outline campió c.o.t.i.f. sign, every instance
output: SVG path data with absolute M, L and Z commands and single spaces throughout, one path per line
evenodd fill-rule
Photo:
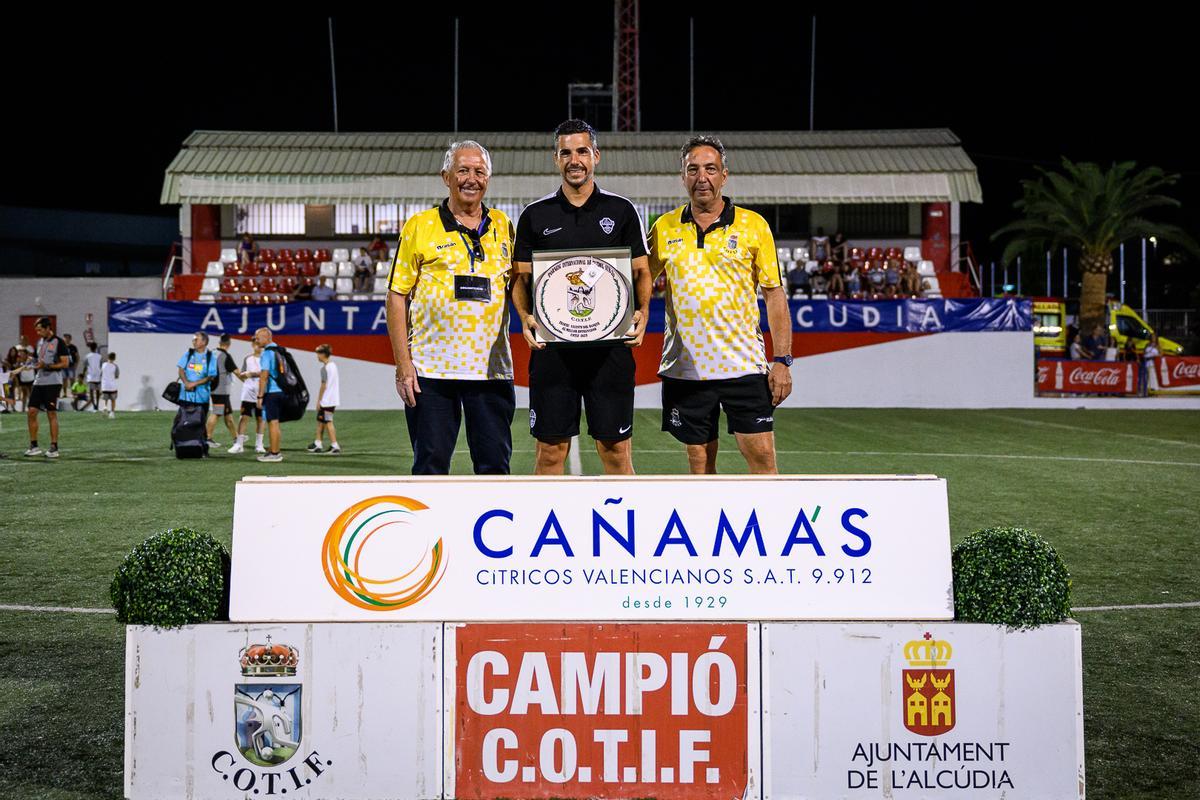
M 255 478 L 236 485 L 231 610 L 233 621 L 446 620 L 948 619 L 953 618 L 946 483 L 935 477 L 826 477 L 781 476 L 768 478 L 379 478 L 375 479 Z

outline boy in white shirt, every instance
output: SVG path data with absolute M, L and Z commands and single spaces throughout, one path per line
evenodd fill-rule
M 117 393 L 117 381 L 119 377 L 119 368 L 116 363 L 116 354 L 110 351 L 100 369 L 100 395 L 103 400 L 109 403 L 108 417 L 111 419 L 115 418 L 115 409 Z
M 245 434 L 248 418 L 254 418 L 256 429 L 256 439 L 255 452 L 266 453 L 264 442 L 264 425 L 261 410 L 257 408 L 259 382 L 261 346 L 256 341 L 252 341 L 253 352 L 245 357 L 241 369 L 236 372 L 237 377 L 242 381 L 241 400 L 239 420 L 235 442 L 227 451 L 232 454 L 244 452 Z
M 328 432 L 331 444 L 327 454 L 336 455 L 342 452 L 337 440 L 333 419 L 335 408 L 340 402 L 340 391 L 337 365 L 332 360 L 332 350 L 329 344 L 321 344 L 315 351 L 321 364 L 321 384 L 317 400 L 317 428 L 314 442 L 306 448 L 309 453 L 323 453 L 323 433 Z

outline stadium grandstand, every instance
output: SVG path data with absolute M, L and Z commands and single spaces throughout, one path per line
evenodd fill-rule
M 487 201 L 513 217 L 554 185 L 548 133 L 282 133 L 197 131 L 188 137 L 167 171 L 160 202 L 180 205 L 180 242 L 163 278 L 167 298 L 229 303 L 287 303 L 297 288 L 326 277 L 340 300 L 379 300 L 386 292 L 387 261 L 375 262 L 373 281 L 355 283 L 352 255 L 373 236 L 393 241 L 406 217 L 437 202 L 445 193 L 438 174 L 446 144 L 454 139 L 476 138 L 492 151 L 495 175 Z M 731 153 L 729 195 L 764 216 L 771 225 L 795 295 L 853 299 L 977 296 L 980 278 L 969 244 L 959 239 L 960 203 L 983 201 L 976 169 L 955 134 L 945 129 L 820 132 L 719 132 Z M 667 132 L 601 133 L 602 166 L 598 178 L 603 187 L 632 199 L 647 222 L 680 204 L 683 192 L 676 173 L 679 146 L 688 134 Z M 254 260 L 239 259 L 239 240 L 248 233 L 259 244 Z M 917 275 L 908 292 L 883 277 L 887 271 Z M 852 273 L 863 277 L 858 291 L 839 280 Z

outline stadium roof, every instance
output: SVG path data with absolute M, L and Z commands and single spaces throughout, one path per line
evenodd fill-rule
M 551 161 L 551 141 L 548 133 L 291 133 L 198 131 L 190 135 L 167 170 L 160 202 L 203 204 L 270 203 L 344 204 L 348 203 L 425 202 L 446 193 L 439 176 L 444 150 L 452 139 L 477 139 L 491 150 L 494 174 L 488 194 L 489 203 L 528 203 L 554 188 L 557 176 Z M 947 129 L 816 132 L 732 132 L 719 134 L 729 151 L 730 180 L 726 192 L 744 204 L 811 203 L 983 202 L 976 169 L 955 135 Z M 678 149 L 688 133 L 599 133 L 601 160 L 597 180 L 606 188 L 641 203 L 675 203 L 684 195 L 678 176 Z

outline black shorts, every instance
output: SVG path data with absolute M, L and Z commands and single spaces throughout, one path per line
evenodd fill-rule
M 249 416 L 257 419 L 261 416 L 261 412 L 258 408 L 256 402 L 250 401 L 241 401 L 240 411 L 242 416 Z
M 117 395 L 117 390 L 110 390 L 108 391 L 102 391 L 101 394 L 102 399 L 115 399 Z
M 281 392 L 268 392 L 263 397 L 263 419 L 266 421 L 278 421 L 281 416 L 284 394 Z
M 27 407 L 48 412 L 56 412 L 61 390 L 61 384 L 47 385 L 34 384 L 32 387 Z
M 596 440 L 619 441 L 632 437 L 635 366 L 633 354 L 627 346 L 621 345 L 604 347 L 548 348 L 532 351 L 530 361 L 530 427 L 532 435 L 540 441 L 566 440 L 580 432 L 580 404 L 582 400 L 586 412 L 589 435 Z
M 705 444 L 717 439 L 720 411 L 723 406 L 727 419 L 729 433 L 753 434 L 773 431 L 773 406 L 767 375 L 750 375 L 730 379 L 708 380 L 685 380 L 662 377 L 662 430 L 670 433 L 679 441 L 686 444 Z
M 329 423 L 333 421 L 334 413 L 336 407 L 319 407 L 317 413 L 317 423 Z
M 232 407 L 230 401 L 230 396 L 227 394 L 213 394 L 211 397 L 211 405 L 212 413 L 218 416 L 222 416 L 232 414 Z

